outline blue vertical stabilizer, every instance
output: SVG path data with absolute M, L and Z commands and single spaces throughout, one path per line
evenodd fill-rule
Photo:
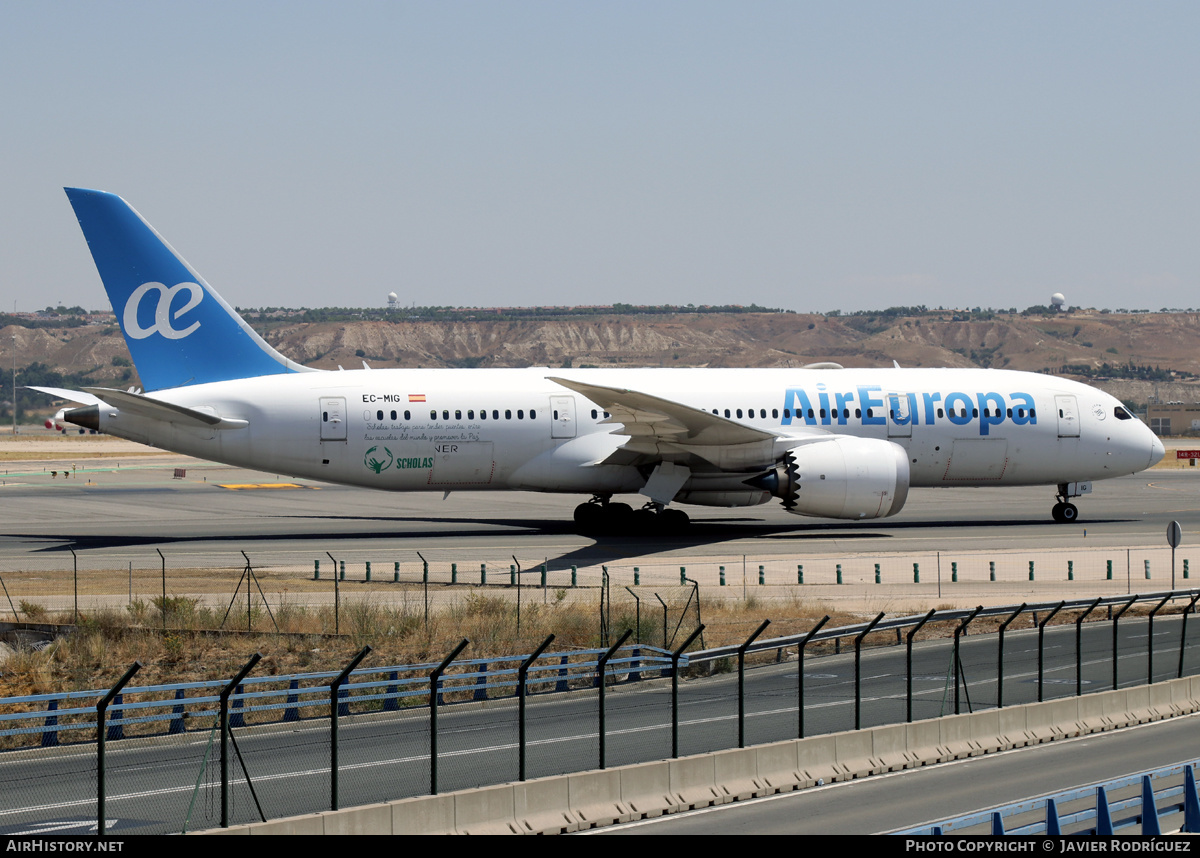
M 307 370 L 273 350 L 187 263 L 131 206 L 118 196 L 100 191 L 69 188 L 65 190 L 73 207 L 145 389 L 152 390 Z

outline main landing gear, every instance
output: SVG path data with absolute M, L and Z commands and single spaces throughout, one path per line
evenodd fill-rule
M 682 533 L 688 529 L 690 518 L 681 510 L 670 508 L 651 502 L 636 510 L 626 503 L 611 503 L 608 496 L 597 495 L 590 501 L 579 505 L 574 512 L 574 519 L 581 533 L 589 535 L 623 536 L 657 535 Z
M 1052 517 L 1055 522 L 1062 523 L 1075 523 L 1078 519 L 1078 510 L 1076 506 L 1069 502 L 1070 498 L 1077 497 L 1084 493 L 1090 492 L 1090 483 L 1083 484 L 1074 483 L 1070 484 L 1058 484 L 1057 502 L 1052 509 Z

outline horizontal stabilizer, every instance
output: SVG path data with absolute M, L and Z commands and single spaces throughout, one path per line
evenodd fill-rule
M 216 414 L 150 398 L 146 396 L 119 390 L 95 387 L 87 388 L 88 392 L 96 394 L 106 405 L 115 407 L 122 412 L 150 419 L 181 425 L 190 425 L 213 429 L 231 429 L 242 428 L 248 425 L 248 420 L 224 418 Z
M 58 388 L 34 386 L 27 386 L 26 389 L 32 390 L 46 394 L 56 399 L 61 399 L 86 405 L 94 405 L 103 404 L 101 399 L 90 393 Z

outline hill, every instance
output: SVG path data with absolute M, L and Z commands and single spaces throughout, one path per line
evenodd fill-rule
M 1117 313 L 1080 311 L 1056 315 L 928 310 L 915 311 L 828 315 L 771 312 L 642 314 L 638 313 L 499 320 L 442 320 L 380 319 L 344 322 L 302 322 L 278 315 L 247 316 L 268 342 L 292 359 L 323 369 L 358 368 L 364 360 L 374 367 L 650 366 L 795 367 L 832 360 L 847 366 L 888 366 L 894 360 L 905 366 L 993 367 L 1065 374 L 1095 383 L 1137 406 L 1153 398 L 1194 401 L 1200 394 L 1193 384 L 1200 375 L 1200 313 Z M 114 318 L 92 315 L 84 326 L 27 327 L 14 320 L 0 330 L 0 345 L 15 341 L 19 384 L 128 386 L 138 382 Z M 11 371 L 4 373 L 3 400 L 11 400 Z

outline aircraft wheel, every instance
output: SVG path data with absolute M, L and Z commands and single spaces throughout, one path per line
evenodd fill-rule
M 1063 508 L 1066 504 L 1059 502 L 1061 503 L 1056 503 L 1052 509 L 1052 517 L 1055 522 L 1061 523 L 1065 521 L 1063 514 Z
M 605 508 L 604 532 L 613 535 L 627 534 L 632 530 L 635 522 L 634 511 L 630 505 L 623 503 L 609 503 Z
M 603 507 L 596 503 L 586 502 L 577 506 L 574 511 L 574 520 L 577 526 L 585 529 L 594 528 L 603 519 Z
M 660 514 L 661 521 L 665 532 L 674 534 L 686 532 L 690 523 L 690 519 L 686 513 L 678 509 L 669 508 L 662 511 Z
M 652 509 L 643 508 L 632 511 L 630 518 L 631 530 L 635 533 L 641 535 L 647 535 L 653 533 L 658 523 L 659 514 Z
M 1078 517 L 1078 509 L 1074 504 L 1066 503 L 1062 505 L 1059 521 L 1066 523 L 1073 523 L 1077 521 Z

